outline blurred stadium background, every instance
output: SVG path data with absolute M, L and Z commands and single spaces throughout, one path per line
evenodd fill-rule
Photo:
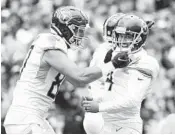
M 86 49 L 74 52 L 70 50 L 69 54 L 74 61 L 79 65 L 83 67 L 88 66 L 95 48 L 101 43 L 103 42 L 102 33 L 102 28 L 104 20 L 111 15 L 117 12 L 134 13 L 146 20 L 154 20 L 155 24 L 149 35 L 146 46 L 149 53 L 156 57 L 160 65 L 160 71 L 159 76 L 153 88 L 153 94 L 143 101 L 141 112 L 142 119 L 144 120 L 144 129 L 143 133 L 156 133 L 157 125 L 163 118 L 172 113 L 175 113 L 175 0 L 100 0 L 1 0 L 1 124 L 1 132 L 5 133 L 3 122 L 9 106 L 12 100 L 12 93 L 19 76 L 19 69 L 26 54 L 31 42 L 39 32 L 48 32 L 52 13 L 57 7 L 68 5 L 74 5 L 84 10 L 90 19 L 90 23 L 91 29 L 88 30 L 88 35 L 91 41 Z M 76 89 L 68 82 L 64 82 L 56 99 L 56 104 L 52 106 L 51 110 L 50 110 L 48 119 L 57 133 L 81 134 L 85 133 L 82 125 L 82 121 L 84 116 L 84 112 L 80 105 L 81 95 L 87 94 L 86 90 Z

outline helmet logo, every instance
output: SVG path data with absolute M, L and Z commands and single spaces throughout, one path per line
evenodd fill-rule
M 69 17 L 63 14 L 62 17 L 63 15 L 63 21 L 67 21 Z
M 107 35 L 111 35 L 111 31 L 107 31 Z
M 126 32 L 126 28 L 124 27 L 116 27 L 115 30 L 115 32 L 123 34 L 127 33 Z
M 59 15 L 60 19 L 60 21 L 64 24 L 66 24 L 68 21 L 69 20 L 71 19 L 70 15 L 66 12 L 67 13 L 60 13 L 60 17 Z

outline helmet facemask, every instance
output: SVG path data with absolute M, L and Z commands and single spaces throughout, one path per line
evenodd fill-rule
M 69 25 L 68 27 L 70 30 L 72 34 L 72 37 L 70 38 L 68 43 L 71 48 L 74 49 L 79 49 L 77 48 L 81 49 L 84 49 L 85 47 L 83 43 L 86 42 L 84 41 L 89 39 L 86 37 L 85 36 L 85 26 L 79 26 L 72 24 L 73 25 Z
M 115 42 L 114 35 L 113 36 L 115 25 L 116 27 L 116 24 L 118 21 L 119 20 L 124 16 L 126 15 L 122 13 L 118 13 L 113 15 L 112 16 L 105 20 L 104 24 L 103 25 L 103 36 L 104 40 L 111 44 L 112 42 L 112 49 L 115 50 L 116 46 L 114 42 Z
M 115 50 L 120 50 L 118 51 L 123 52 L 134 53 L 139 50 L 140 47 L 141 49 L 141 45 L 139 48 L 137 47 L 138 43 L 140 43 L 142 39 L 141 35 L 142 31 L 140 33 L 131 31 L 127 31 L 126 28 L 122 27 L 117 27 L 113 30 L 112 37 L 112 43 L 116 46 L 114 47 L 119 48 Z
M 58 8 L 53 14 L 51 26 L 52 30 L 54 30 L 57 34 L 57 35 L 61 36 L 68 46 L 69 47 L 75 49 L 79 48 L 83 48 L 82 42 L 86 39 L 88 38 L 84 37 L 85 33 L 85 29 L 88 24 L 88 20 L 87 16 L 78 9 L 74 7 L 70 6 L 66 6 L 64 7 Z

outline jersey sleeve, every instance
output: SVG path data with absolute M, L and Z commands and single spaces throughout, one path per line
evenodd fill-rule
M 32 44 L 38 48 L 44 51 L 51 50 L 59 50 L 67 54 L 67 46 L 63 39 L 62 38 L 57 36 L 50 33 L 45 33 L 43 34 L 39 34 L 35 40 L 34 40 Z
M 157 60 L 153 57 L 149 55 L 145 52 L 143 52 L 141 56 L 142 57 L 138 57 L 138 61 L 136 58 L 136 62 L 135 62 L 132 64 L 128 66 L 128 68 L 132 68 L 136 69 L 146 76 L 152 78 L 152 80 L 155 80 L 157 78 L 159 71 L 159 65 Z
M 107 91 L 104 98 L 103 99 L 103 103 L 102 101 L 99 105 L 99 111 L 102 112 L 113 112 L 130 111 L 132 112 L 134 108 L 139 108 L 144 96 L 148 89 L 151 81 L 151 78 L 149 78 L 143 75 L 137 71 L 130 71 L 134 73 L 131 76 L 130 80 L 127 81 L 126 87 L 120 87 L 116 84 L 115 83 L 112 87 L 114 88 L 110 91 Z
M 141 63 L 139 64 L 139 68 L 143 70 L 144 73 L 144 71 L 149 74 L 150 74 L 150 75 L 154 81 L 157 77 L 159 72 L 159 65 L 157 60 L 151 56 L 147 56 L 147 58 L 143 59 Z
M 142 101 L 151 89 L 153 83 L 156 79 L 158 75 L 159 71 L 159 65 L 156 59 L 151 56 L 147 55 L 144 55 L 140 60 L 131 66 L 129 67 L 133 67 L 130 69 L 128 68 L 130 79 L 123 82 L 125 82 L 123 85 L 126 87 L 118 87 L 121 86 L 117 83 L 121 83 L 120 80 L 117 79 L 116 84 L 113 84 L 112 89 L 112 91 L 108 91 L 105 96 L 103 100 L 104 101 L 99 104 L 99 110 L 103 112 L 115 112 L 124 111 L 128 110 L 128 111 L 133 109 L 139 107 Z M 115 77 L 113 77 L 114 79 L 115 81 Z M 121 92 L 123 91 L 124 93 Z

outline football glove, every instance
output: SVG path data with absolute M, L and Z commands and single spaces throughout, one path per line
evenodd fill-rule
M 104 63 L 109 63 L 107 62 L 111 61 L 113 50 L 111 48 L 106 54 L 106 55 L 104 59 Z
M 128 66 L 131 61 L 131 59 L 129 57 L 127 52 L 121 52 L 117 54 L 116 54 L 112 60 L 111 60 L 114 67 L 117 68 L 123 68 Z

